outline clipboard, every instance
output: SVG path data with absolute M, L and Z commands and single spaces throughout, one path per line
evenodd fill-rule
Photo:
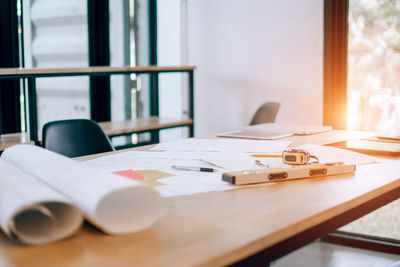
M 358 152 L 368 154 L 374 155 L 395 156 L 400 156 L 400 142 L 393 142 L 384 141 L 369 139 L 368 140 L 364 139 L 365 140 L 349 140 L 336 143 L 328 144 L 331 146 L 347 149 Z
M 300 166 L 292 168 L 276 168 L 257 170 L 246 170 L 234 172 L 227 172 L 222 174 L 222 180 L 230 183 L 236 185 L 242 185 L 264 183 L 280 181 L 284 181 L 296 179 L 317 177 L 334 175 L 343 174 L 349 174 L 354 173 L 356 169 L 356 164 L 330 163 L 327 164 L 312 164 Z

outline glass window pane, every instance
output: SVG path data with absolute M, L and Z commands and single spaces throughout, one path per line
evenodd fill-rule
M 361 218 L 341 228 L 340 230 L 354 233 L 366 235 L 375 236 L 383 238 L 395 239 L 400 240 L 400 200 L 397 200 L 373 212 L 368 214 Z
M 375 131 L 383 133 L 400 135 L 400 1 L 384 0 L 350 0 L 349 19 L 348 66 L 348 129 Z M 370 235 L 393 239 L 400 239 L 400 199 L 340 229 L 346 231 L 367 235 Z
M 110 2 L 109 6 L 110 20 L 110 65 L 116 67 L 127 66 L 131 65 L 130 60 L 130 50 L 129 41 L 130 23 L 129 5 L 134 3 L 124 0 L 115 0 Z M 130 79 L 129 75 L 112 75 L 110 80 L 111 82 L 111 117 L 113 121 L 120 121 L 131 117 L 130 106 L 130 101 L 131 97 L 129 88 L 129 83 Z
M 26 67 L 58 68 L 88 67 L 88 59 L 87 8 L 87 1 L 83 0 L 37 0 L 33 1 L 24 1 L 24 50 Z M 54 120 L 74 118 L 89 118 L 90 114 L 89 105 L 89 77 L 63 77 L 61 78 L 37 78 L 38 127 L 41 129 L 44 123 Z
M 400 1 L 384 0 L 350 0 L 349 20 L 348 65 L 348 123 L 349 129 L 356 129 L 400 135 Z

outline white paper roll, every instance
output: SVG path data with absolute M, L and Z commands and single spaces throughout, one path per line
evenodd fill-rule
M 106 173 L 97 169 L 81 164 L 71 159 L 39 147 L 28 145 L 17 145 L 5 150 L 2 155 L 2 159 L 34 177 L 70 199 L 72 203 L 81 209 L 89 221 L 106 233 L 117 234 L 139 231 L 152 225 L 163 214 L 163 208 L 160 195 L 154 190 L 140 183 L 117 175 Z

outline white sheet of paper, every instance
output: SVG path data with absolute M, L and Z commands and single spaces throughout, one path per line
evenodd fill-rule
M 324 146 L 312 144 L 308 144 L 297 147 L 300 149 L 303 149 L 318 157 L 321 163 L 340 162 L 359 165 L 379 162 L 374 158 L 367 155 L 352 151 L 344 149 L 337 148 L 329 146 Z
M 263 169 L 267 166 L 260 166 L 255 163 L 256 158 L 252 157 L 247 153 L 223 152 L 202 152 L 197 151 L 193 152 L 185 151 L 165 151 L 161 152 L 155 151 L 127 151 L 82 162 L 82 164 L 98 168 L 108 172 L 111 172 L 130 169 L 137 170 L 155 169 L 175 175 L 157 180 L 165 185 L 153 187 L 164 197 L 171 197 L 206 192 L 226 190 L 238 188 L 222 180 L 222 172 L 247 169 Z M 172 165 L 177 165 L 201 167 L 211 167 L 220 171 L 212 173 L 194 171 L 184 171 L 171 168 Z M 281 158 L 257 158 L 262 163 L 268 165 L 273 168 L 284 167 Z
M 81 163 L 110 172 L 131 169 L 135 171 L 140 170 L 159 170 L 176 176 L 174 176 L 158 179 L 158 181 L 164 185 L 153 187 L 164 197 L 171 197 L 206 192 L 232 189 L 234 186 L 222 181 L 222 174 L 224 170 L 200 159 L 206 152 L 168 152 L 138 151 L 131 151 L 98 158 Z M 220 170 L 217 172 L 210 173 L 206 172 L 177 170 L 172 168 L 172 165 L 199 167 L 210 167 Z M 220 154 L 216 152 L 209 152 L 212 153 Z
M 155 169 L 176 175 L 157 180 L 165 185 L 153 187 L 164 197 L 169 197 L 215 191 L 228 190 L 238 188 L 222 180 L 222 172 L 235 171 L 247 169 L 253 170 L 267 168 L 290 168 L 293 166 L 284 164 L 281 158 L 254 158 L 248 153 L 233 151 L 228 152 L 186 151 L 180 151 L 169 150 L 165 151 L 129 151 L 102 157 L 84 162 L 83 164 L 87 164 L 110 172 L 129 169 L 135 170 L 146 169 Z M 363 164 L 376 162 L 376 160 L 368 156 L 354 152 L 337 148 L 310 144 L 299 147 L 308 151 L 312 154 L 318 156 L 322 162 L 334 162 L 341 161 L 347 163 Z M 203 167 L 211 167 L 221 170 L 215 173 L 209 173 L 193 171 L 183 171 L 172 169 L 171 165 L 181 165 Z M 198 145 L 210 146 L 215 143 L 205 139 L 192 139 L 189 143 L 177 144 L 180 148 L 191 148 Z M 268 150 L 263 152 L 281 154 L 283 150 L 286 146 L 282 146 L 276 151 Z M 168 148 L 176 145 L 167 143 L 167 146 L 160 146 L 163 148 Z M 256 159 L 266 166 L 260 166 L 255 163 Z M 223 145 L 228 145 L 228 143 L 223 142 Z M 193 140 L 201 140 L 200 143 Z M 243 142 L 247 144 L 250 142 Z
M 230 138 L 208 139 L 201 139 L 189 138 L 165 143 L 161 143 L 152 148 L 151 150 L 185 151 L 224 152 L 235 152 L 258 153 L 270 153 L 268 154 L 277 153 L 282 153 L 282 150 L 286 148 L 291 142 L 289 141 L 278 141 L 256 140 L 234 139 Z
M 156 190 L 164 197 L 172 197 L 184 195 L 202 193 L 207 192 L 228 190 L 236 188 L 235 186 L 226 182 L 222 181 L 222 172 L 215 173 L 193 172 L 186 171 L 182 171 L 179 175 L 165 178 L 158 180 L 165 185 L 157 187 Z
M 190 141 L 178 140 L 175 144 L 164 143 L 168 145 L 155 147 L 157 148 L 168 148 L 177 146 L 182 149 L 194 149 L 194 151 L 177 151 L 173 150 L 161 151 L 130 151 L 103 157 L 88 161 L 84 163 L 110 172 L 129 169 L 135 170 L 148 169 L 155 169 L 169 173 L 176 175 L 157 180 L 165 185 L 153 187 L 164 197 L 169 197 L 206 192 L 234 189 L 236 187 L 223 181 L 222 180 L 222 172 L 235 171 L 247 169 L 253 170 L 267 168 L 290 168 L 293 166 L 284 164 L 281 158 L 255 158 L 251 156 L 251 153 L 234 151 L 214 152 L 196 150 L 199 145 L 203 150 L 207 150 L 211 145 L 220 149 L 237 142 L 243 145 L 254 144 L 252 140 L 243 140 L 246 142 L 239 142 L 242 140 L 228 140 L 228 142 L 213 142 L 207 139 L 189 139 Z M 341 161 L 347 163 L 363 164 L 376 162 L 376 160 L 368 156 L 354 152 L 337 148 L 310 144 L 299 147 L 308 151 L 312 154 L 318 156 L 321 162 L 336 162 Z M 183 171 L 172 169 L 171 165 L 181 165 L 203 167 L 212 167 L 220 170 L 215 173 L 208 173 L 192 171 Z M 286 146 L 279 144 L 272 150 L 261 149 L 265 153 L 274 153 L 281 154 Z M 257 159 L 263 166 L 257 165 L 256 162 Z M 268 143 L 271 141 L 263 141 L 260 143 Z M 217 141 L 226 140 L 222 139 L 217 139 Z
M 105 161 L 100 162 L 93 160 L 84 163 L 111 173 L 112 172 L 131 169 L 134 170 L 157 170 L 175 174 L 176 170 L 171 167 L 174 165 L 182 166 L 203 167 L 211 167 L 210 165 L 204 162 L 198 160 L 186 159 L 174 159 L 152 158 L 133 158 L 133 160 L 123 161 L 116 162 L 119 160 L 116 158 L 112 159 L 108 159 L 106 163 Z M 117 164 L 113 164 L 114 161 Z
M 102 157 L 86 161 L 81 164 L 88 164 L 94 167 L 100 168 L 109 172 L 128 169 L 138 170 L 143 169 L 155 169 L 170 172 L 175 170 L 171 170 L 170 166 L 175 165 L 182 165 L 198 167 L 208 167 L 223 171 L 227 171 L 249 169 L 259 169 L 269 167 L 282 167 L 282 162 L 281 158 L 255 158 L 251 156 L 251 153 L 219 152 L 206 152 L 174 151 L 129 151 Z M 262 164 L 256 164 L 257 159 Z

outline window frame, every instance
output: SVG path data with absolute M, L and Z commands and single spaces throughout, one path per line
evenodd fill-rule
M 2 3 L 2 7 L 0 11 L 0 68 L 16 68 L 20 67 L 19 40 L 18 12 L 17 5 L 18 0 L 4 0 Z M 14 133 L 21 131 L 21 115 L 20 84 L 19 79 L 12 79 L 8 80 L 0 80 L 0 134 Z
M 347 129 L 347 68 L 348 38 L 348 20 L 349 0 L 324 0 L 324 60 L 323 64 L 324 68 L 324 86 L 323 109 L 323 124 L 332 126 L 335 129 Z
M 324 87 L 323 110 L 323 121 L 324 125 L 330 125 L 335 129 L 347 129 L 347 77 L 348 37 L 348 24 L 349 0 L 324 0 Z M 400 241 L 391 239 L 365 235 L 341 231 L 336 231 L 320 239 L 326 242 L 389 253 L 399 253 L 400 249 Z

